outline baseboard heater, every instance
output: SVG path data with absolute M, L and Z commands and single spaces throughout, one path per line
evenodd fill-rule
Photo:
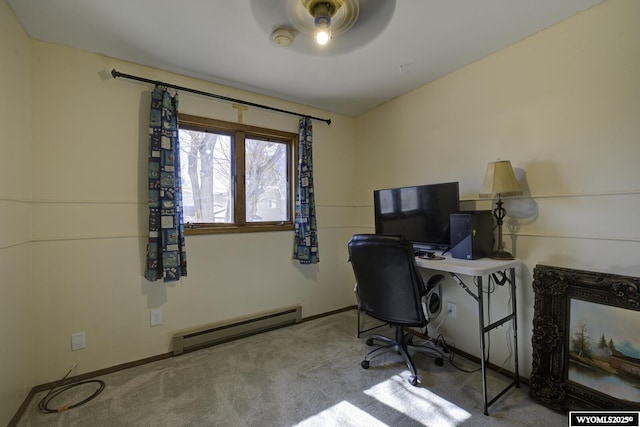
M 197 349 L 229 341 L 238 338 L 297 323 L 301 321 L 301 305 L 294 305 L 265 312 L 257 313 L 252 315 L 206 325 L 174 333 L 172 341 L 173 355 L 181 354 L 186 351 Z

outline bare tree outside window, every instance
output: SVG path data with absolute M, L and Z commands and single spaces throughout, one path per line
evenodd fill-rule
M 184 223 L 233 223 L 233 202 L 231 182 L 231 139 L 229 135 L 180 129 L 179 133 L 181 153 L 181 168 L 183 191 Z
M 292 203 L 295 198 L 293 188 L 297 134 L 287 133 L 180 114 L 181 177 L 183 188 L 183 200 L 184 220 L 187 232 L 191 230 L 198 234 L 205 232 L 268 231 L 293 228 Z
M 254 139 L 247 139 L 245 143 L 245 166 L 246 188 L 246 220 L 251 222 L 260 221 L 287 221 L 287 213 L 288 195 L 287 188 L 288 184 L 287 177 L 287 156 L 286 143 L 273 142 Z

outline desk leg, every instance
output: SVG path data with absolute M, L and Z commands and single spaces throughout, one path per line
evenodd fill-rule
M 512 312 L 514 315 L 512 322 L 513 326 L 514 357 L 515 383 L 515 387 L 519 388 L 519 376 L 518 353 L 517 324 L 517 314 L 516 291 L 516 287 L 515 268 L 510 268 L 510 278 L 512 306 Z
M 488 405 L 486 376 L 485 355 L 485 338 L 484 313 L 483 290 L 483 283 L 482 276 L 477 276 L 478 305 L 479 321 L 480 343 L 480 351 L 482 380 L 483 394 L 483 409 L 484 415 L 488 415 Z

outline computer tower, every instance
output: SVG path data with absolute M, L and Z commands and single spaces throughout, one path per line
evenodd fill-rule
M 493 216 L 491 211 L 474 211 L 450 214 L 451 252 L 453 258 L 470 260 L 487 257 L 493 252 L 494 241 L 493 230 Z

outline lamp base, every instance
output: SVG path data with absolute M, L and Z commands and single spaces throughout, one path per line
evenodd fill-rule
M 499 260 L 511 260 L 515 259 L 513 255 L 510 253 L 506 251 L 502 250 L 496 250 L 498 251 L 494 251 L 490 256 L 489 254 L 489 258 Z

